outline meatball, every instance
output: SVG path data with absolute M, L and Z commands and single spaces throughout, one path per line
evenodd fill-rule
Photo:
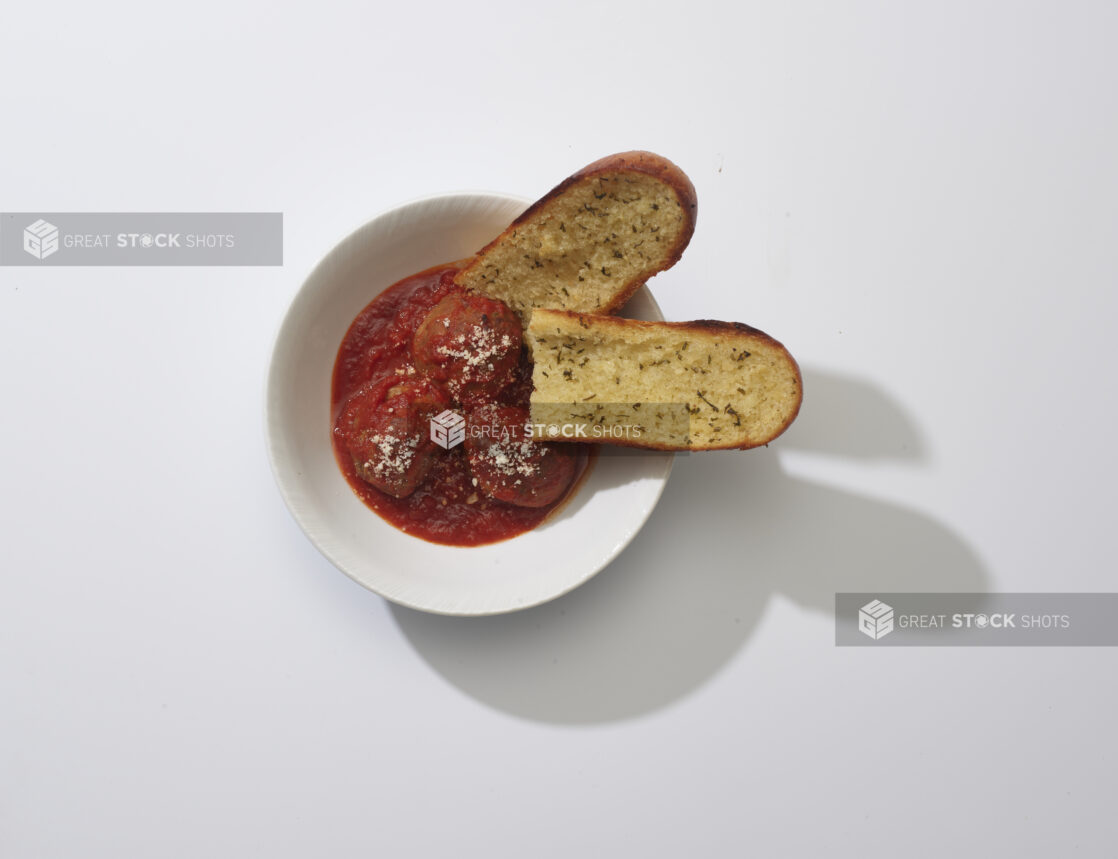
M 413 352 L 417 367 L 444 384 L 455 399 L 468 406 L 489 402 L 513 380 L 519 361 L 522 343 L 522 330 L 518 317 L 502 302 L 456 289 L 444 297 L 430 310 L 417 329 L 413 339 Z
M 532 440 L 528 431 L 529 418 L 527 409 L 511 406 L 489 405 L 474 410 L 469 418 L 470 428 L 465 444 L 470 469 L 480 488 L 493 498 L 522 507 L 544 507 L 561 499 L 575 479 L 579 461 L 576 446 Z
M 438 448 L 430 438 L 429 419 L 450 405 L 449 396 L 436 384 L 427 379 L 390 376 L 367 384 L 358 389 L 344 402 L 333 428 L 341 446 L 351 457 L 358 477 L 394 497 L 406 497 L 416 489 L 429 471 Z

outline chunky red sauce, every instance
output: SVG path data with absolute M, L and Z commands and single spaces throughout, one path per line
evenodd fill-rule
M 398 498 L 362 479 L 347 441 L 344 418 L 352 396 L 391 379 L 419 380 L 426 385 L 424 370 L 417 370 L 412 338 L 431 309 L 453 293 L 461 292 L 451 281 L 457 267 L 444 264 L 404 279 L 377 296 L 355 319 L 342 342 L 334 369 L 332 389 L 332 437 L 337 461 L 348 483 L 363 502 L 389 523 L 410 534 L 437 543 L 462 546 L 480 545 L 507 539 L 533 529 L 557 509 L 574 490 L 587 468 L 589 454 L 584 445 L 577 445 L 575 475 L 562 497 L 542 507 L 518 506 L 492 497 L 481 488 L 468 460 L 466 443 L 435 451 L 426 474 L 411 493 Z M 519 359 L 512 371 L 512 379 L 497 394 L 462 393 L 451 384 L 451 408 L 461 412 L 476 408 L 513 407 L 527 408 L 531 389 L 531 365 L 525 348 L 521 345 Z M 458 396 L 469 398 L 466 404 L 459 402 Z

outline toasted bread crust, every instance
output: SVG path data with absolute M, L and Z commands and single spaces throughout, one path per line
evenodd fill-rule
M 571 440 L 664 450 L 694 450 L 747 449 L 767 444 L 784 432 L 798 414 L 802 400 L 802 376 L 796 362 L 781 343 L 764 332 L 742 323 L 705 320 L 672 323 L 635 320 L 550 310 L 535 311 L 526 334 L 535 364 L 532 420 L 548 423 L 558 420 L 591 421 L 605 413 L 614 423 L 627 413 L 617 402 L 594 411 L 609 398 L 678 404 L 690 414 L 686 443 L 680 436 L 677 418 L 674 432 L 651 427 L 641 436 L 576 437 Z M 628 415 L 645 421 L 647 412 Z
M 627 172 L 641 173 L 661 181 L 675 192 L 686 219 L 677 239 L 665 254 L 665 263 L 656 270 L 624 288 L 602 313 L 611 313 L 619 309 L 646 280 L 678 262 L 693 236 L 697 213 L 697 193 L 689 177 L 674 163 L 658 154 L 642 150 L 632 150 L 606 156 L 586 166 L 561 182 L 527 209 L 500 235 L 478 253 L 477 257 L 481 257 L 518 226 L 529 221 L 569 188 L 590 178 L 607 174 Z
M 691 180 L 672 162 L 651 152 L 631 151 L 607 156 L 583 168 L 563 181 L 534 203 L 497 237 L 480 251 L 458 274 L 456 282 L 471 289 L 505 301 L 526 318 L 535 307 L 555 307 L 599 314 L 608 314 L 620 309 L 647 279 L 677 263 L 693 234 L 697 209 L 697 196 Z M 615 282 L 596 283 L 593 287 L 578 286 L 573 276 L 566 282 L 575 293 L 554 294 L 541 299 L 531 296 L 516 281 L 517 275 L 505 273 L 510 282 L 503 283 L 493 279 L 500 276 L 500 268 L 493 276 L 491 261 L 515 245 L 526 229 L 531 229 L 558 215 L 573 193 L 598 181 L 608 181 L 618 178 L 649 177 L 673 198 L 679 209 L 679 222 L 671 225 L 674 233 L 665 244 L 656 236 L 655 254 L 624 277 L 615 278 Z M 604 245 L 611 241 L 610 234 L 594 235 L 595 244 Z M 634 222 L 631 226 L 635 234 L 638 228 Z M 591 289 L 595 290 L 590 296 L 585 293 Z M 657 225 L 651 231 L 660 232 Z

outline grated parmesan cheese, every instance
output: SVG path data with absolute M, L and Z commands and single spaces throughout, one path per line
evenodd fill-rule
M 420 440 L 418 436 L 403 438 L 389 434 L 375 434 L 370 440 L 380 452 L 380 459 L 368 459 L 363 465 L 366 470 L 383 479 L 393 476 L 403 476 L 413 464 Z

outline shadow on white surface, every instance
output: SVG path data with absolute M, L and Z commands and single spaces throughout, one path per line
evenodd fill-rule
M 522 718 L 551 723 L 598 723 L 637 717 L 677 701 L 704 683 L 741 650 L 763 617 L 771 598 L 778 594 L 831 618 L 836 591 L 983 591 L 988 579 L 976 554 L 944 525 L 917 511 L 857 493 L 792 477 L 781 468 L 775 447 L 809 450 L 854 458 L 902 458 L 918 464 L 924 455 L 917 428 L 884 392 L 864 382 L 805 370 L 805 407 L 796 425 L 772 449 L 681 456 L 660 504 L 642 532 L 613 564 L 584 586 L 552 603 L 515 614 L 478 618 L 432 616 L 393 605 L 392 615 L 417 652 L 451 683 L 484 704 Z
M 925 462 L 928 456 L 927 445 L 911 417 L 883 390 L 870 381 L 843 376 L 824 370 L 803 368 L 805 397 L 803 409 L 795 422 L 773 445 L 778 449 L 791 449 L 857 460 L 892 460 L 916 463 Z

